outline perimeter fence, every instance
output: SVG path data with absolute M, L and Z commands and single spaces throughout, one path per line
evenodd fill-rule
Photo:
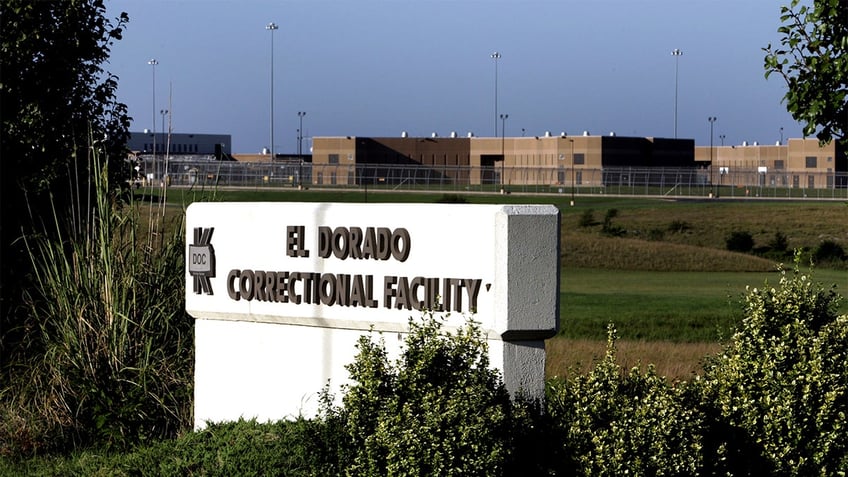
M 203 160 L 176 156 L 168 159 L 146 160 L 142 165 L 144 182 L 161 185 L 199 187 L 282 188 L 334 188 L 342 190 L 364 189 L 399 191 L 435 191 L 448 193 L 493 192 L 527 193 L 567 195 L 603 195 L 680 197 L 769 198 L 848 199 L 848 173 L 790 171 L 753 169 L 668 168 L 607 167 L 602 169 L 557 167 L 487 167 L 366 164 L 337 165 L 292 161 L 261 163 Z

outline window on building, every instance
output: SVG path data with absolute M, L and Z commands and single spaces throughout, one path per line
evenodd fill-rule
M 329 164 L 338 164 L 339 162 L 339 155 L 337 154 L 329 154 L 329 158 L 328 160 Z
M 785 164 L 784 160 L 775 160 L 774 163 L 774 168 L 780 170 L 786 169 L 785 168 Z
M 808 168 L 816 168 L 817 166 L 817 157 L 813 156 L 809 156 L 805 157 L 805 167 Z
M 826 158 L 828 163 L 832 163 L 833 162 L 833 158 L 834 157 L 830 156 Z
M 578 185 L 582 185 L 583 181 L 582 180 L 582 171 L 575 171 L 576 173 L 576 184 Z
M 585 163 L 585 155 L 582 153 L 577 153 L 575 154 L 574 155 L 574 162 L 572 162 L 576 165 L 584 165 Z

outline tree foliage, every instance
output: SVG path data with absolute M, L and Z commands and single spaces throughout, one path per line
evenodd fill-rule
M 800 0 L 792 0 L 790 4 L 781 7 L 781 25 L 777 31 L 782 35 L 779 46 L 774 47 L 770 44 L 764 49 L 766 77 L 776 73 L 785 80 L 788 90 L 784 97 L 787 109 L 794 119 L 802 122 L 805 136 L 816 136 L 823 144 L 837 138 L 845 140 L 848 129 L 848 3 L 843 0 L 813 0 L 811 5 L 802 4 Z
M 16 312 L 29 270 L 22 248 L 21 236 L 36 231 L 41 221 L 49 222 L 53 204 L 75 204 L 79 210 L 91 205 L 91 184 L 88 158 L 92 149 L 96 149 L 111 161 L 112 184 L 121 184 L 117 179 L 129 168 L 122 168 L 129 124 L 126 106 L 116 101 L 117 78 L 103 70 L 113 43 L 121 38 L 128 16 L 124 13 L 114 20 L 107 19 L 103 0 L 73 0 L 53 1 L 3 0 L 0 6 L 0 116 L 2 135 L 0 142 L 0 204 L 3 209 L 0 243 L 2 250 L 2 286 L 0 362 L 9 364 L 9 348 L 19 340 L 22 325 Z

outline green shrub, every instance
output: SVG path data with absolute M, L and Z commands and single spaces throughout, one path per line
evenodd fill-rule
M 444 194 L 435 202 L 440 203 L 468 203 L 468 199 L 466 197 L 456 194 Z
M 749 289 L 744 300 L 745 317 L 730 343 L 723 352 L 706 363 L 703 377 L 695 381 L 705 418 L 710 432 L 705 444 L 706 460 L 716 466 L 709 471 L 714 474 L 803 476 L 817 475 L 843 475 L 848 466 L 848 420 L 848 372 L 848 315 L 837 316 L 836 311 L 840 298 L 833 289 L 826 290 L 798 269 L 801 255 L 797 253 L 794 271 L 781 270 L 779 285 Z
M 471 321 L 454 333 L 445 332 L 442 319 L 428 312 L 422 323 L 410 322 L 411 332 L 407 335 L 402 355 L 394 362 L 389 361 L 383 340 L 376 342 L 369 336 L 363 336 L 358 343 L 358 354 L 348 369 L 354 383 L 345 389 L 342 408 L 324 407 L 328 420 L 341 422 L 349 440 L 349 454 L 342 457 L 349 475 L 501 475 L 510 455 L 511 401 L 498 372 L 489 368 L 487 347 L 478 325 Z
M 151 439 L 171 437 L 190 426 L 193 377 L 193 320 L 184 312 L 184 241 L 180 222 L 163 234 L 163 218 L 152 214 L 143 224 L 134 205 L 122 206 L 115 200 L 118 188 L 111 185 L 97 154 L 90 158 L 90 174 L 96 188 L 95 203 L 68 211 L 56 211 L 52 232 L 26 241 L 35 272 L 35 286 L 29 291 L 30 325 L 30 358 L 15 369 L 13 385 L 0 396 L 0 409 L 4 423 L 0 430 L 1 454 L 24 454 L 48 449 L 71 450 L 78 446 L 122 447 Z
M 727 251 L 746 253 L 751 252 L 754 246 L 754 240 L 752 236 L 749 232 L 741 231 L 734 231 L 725 239 Z
M 602 234 L 608 236 L 619 237 L 625 235 L 626 231 L 622 227 L 612 224 L 612 219 L 618 215 L 618 209 L 609 209 L 605 215 L 602 227 Z
M 813 261 L 817 264 L 825 264 L 840 265 L 846 258 L 846 254 L 842 246 L 837 242 L 830 240 L 824 240 L 813 250 L 812 257 Z
M 212 424 L 201 431 L 187 433 L 175 439 L 141 445 L 126 453 L 105 453 L 94 449 L 75 453 L 72 457 L 31 459 L 16 462 L 0 460 L 0 475 L 144 476 L 175 477 L 190 475 L 215 476 L 252 476 L 256 475 L 275 476 L 332 476 L 345 474 L 335 461 L 336 449 L 327 447 L 335 442 L 329 436 L 342 434 L 318 420 L 297 419 L 293 421 L 258 423 L 254 420 Z
M 763 257 L 780 263 L 791 257 L 792 252 L 789 249 L 788 239 L 785 234 L 777 231 L 765 247 L 757 247 L 754 251 L 754 253 Z
M 594 216 L 594 211 L 591 209 L 586 209 L 581 215 L 578 225 L 581 227 L 590 227 L 598 224 L 596 223 Z
M 774 252 L 787 252 L 789 247 L 788 240 L 785 234 L 779 231 L 776 231 L 773 238 L 768 244 L 769 249 Z
M 656 374 L 651 365 L 643 375 L 637 367 L 625 374 L 616 362 L 616 329 L 609 327 L 607 354 L 588 375 L 578 375 L 565 381 L 550 381 L 547 393 L 547 408 L 553 429 L 550 439 L 559 447 L 551 453 L 549 475 L 576 475 L 585 476 L 610 475 L 696 475 L 703 464 L 700 449 L 701 423 L 697 409 L 687 406 L 683 397 L 685 386 L 672 387 L 665 378 Z
M 664 231 L 661 229 L 654 228 L 650 230 L 649 230 L 647 235 L 647 239 L 653 241 L 661 241 L 664 239 L 665 235 Z
M 687 222 L 682 220 L 678 220 L 676 219 L 671 222 L 668 227 L 668 230 L 673 233 L 683 233 L 691 229 L 691 225 Z

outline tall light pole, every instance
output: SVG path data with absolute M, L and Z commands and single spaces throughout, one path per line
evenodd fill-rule
M 152 144 L 153 152 L 153 159 L 154 177 L 156 174 L 156 168 L 157 164 L 156 159 L 156 133 L 155 126 L 156 112 L 155 89 L 155 73 L 156 65 L 158 65 L 158 61 L 155 59 L 149 59 L 148 64 L 152 66 L 152 121 L 153 125 L 152 129 L 153 133 L 153 140 Z
M 299 118 L 298 141 L 299 170 L 298 173 L 298 185 L 300 186 L 302 183 L 302 166 L 303 162 L 302 151 L 303 129 L 303 118 L 307 113 L 304 111 L 298 111 L 297 114 Z
M 710 191 L 711 189 L 710 196 L 715 197 L 713 190 L 713 137 L 714 123 L 718 118 L 710 116 L 708 120 L 710 124 Z
M 571 180 L 572 184 L 571 191 L 571 199 L 570 206 L 574 207 L 575 203 L 575 196 L 574 198 L 575 190 L 575 175 L 576 173 L 574 157 L 574 139 L 570 137 L 569 141 L 571 146 L 571 165 L 572 163 Z
M 782 146 L 783 142 L 783 132 L 784 128 L 782 127 L 781 126 L 779 130 L 780 132 L 780 143 Z
M 274 31 L 278 29 L 278 25 L 272 22 L 265 26 L 265 29 L 271 31 L 270 44 L 270 151 L 272 161 L 275 157 L 274 130 Z
M 497 125 L 498 115 L 498 61 L 501 57 L 500 53 L 496 51 L 490 55 L 494 62 L 494 128 L 494 136 L 497 137 L 498 133 Z
M 719 134 L 720 142 L 721 142 L 721 146 L 724 146 L 724 140 L 726 136 L 727 135 L 722 134 L 720 136 Z
M 161 109 L 159 112 L 161 116 L 161 120 L 162 128 L 161 130 L 163 135 L 162 141 L 164 150 L 167 146 L 167 142 L 166 140 L 167 138 L 165 126 L 165 118 L 167 114 L 168 116 L 169 110 L 165 109 Z
M 298 155 L 302 157 L 302 150 L 303 128 L 303 118 L 306 114 L 306 111 L 298 111 L 297 114 L 299 118 L 298 141 Z
M 675 48 L 671 53 L 675 58 L 675 86 L 674 109 L 674 138 L 676 139 L 678 136 L 678 131 L 677 127 L 678 119 L 678 79 L 679 61 L 679 57 L 683 54 L 681 50 Z
M 502 122 L 501 132 L 502 144 L 502 149 L 501 160 L 502 164 L 501 183 L 501 194 L 505 193 L 505 182 L 504 178 L 505 170 L 505 122 L 508 117 L 508 114 L 500 114 L 500 118 Z

